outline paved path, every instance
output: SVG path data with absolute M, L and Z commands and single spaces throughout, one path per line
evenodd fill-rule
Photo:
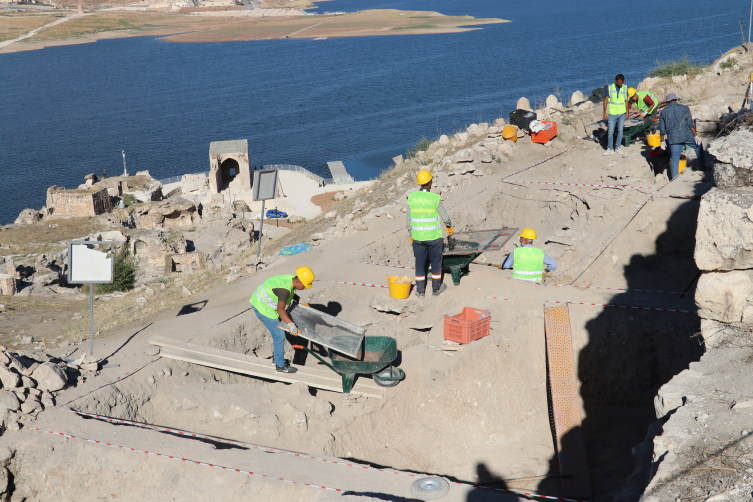
M 81 17 L 88 14 L 74 14 L 69 16 L 59 19 L 43 26 L 32 30 L 23 34 L 16 38 L 0 42 L 0 49 L 7 47 L 15 43 L 31 37 L 35 35 L 40 31 L 47 28 L 57 25 L 69 20 Z

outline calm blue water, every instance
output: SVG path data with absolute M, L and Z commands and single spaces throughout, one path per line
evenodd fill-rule
M 195 44 L 168 43 L 149 37 L 102 41 L 95 43 L 0 55 L 0 224 L 11 223 L 23 208 L 44 206 L 46 188 L 51 185 L 76 187 L 88 172 L 122 173 L 121 150 L 126 150 L 129 172 L 147 169 L 157 178 L 207 170 L 209 141 L 248 138 L 252 163 L 292 163 L 326 174 L 325 161 L 341 159 L 358 179 L 374 177 L 422 135 L 432 138 L 474 122 L 508 114 L 519 97 L 544 98 L 558 88 L 568 94 L 578 89 L 587 93 L 624 72 L 629 84 L 637 84 L 657 58 L 675 58 L 687 53 L 695 61 L 710 61 L 741 41 L 738 19 L 747 27 L 750 0 L 638 0 L 630 2 L 531 0 L 522 2 L 471 0 L 337 0 L 321 3 L 321 11 L 389 8 L 438 11 L 447 14 L 505 18 L 513 22 L 460 34 L 333 39 L 324 41 L 296 40 Z M 623 14 L 649 12 L 653 17 Z

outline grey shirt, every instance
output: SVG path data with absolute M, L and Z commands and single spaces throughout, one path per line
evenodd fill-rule
M 440 201 L 437 210 L 441 219 L 444 223 L 446 227 L 452 227 L 452 223 L 448 214 L 440 199 Z M 407 209 L 406 216 L 406 227 L 409 232 L 411 232 L 411 221 L 410 208 Z M 420 192 L 421 191 L 429 192 L 430 190 L 421 188 Z

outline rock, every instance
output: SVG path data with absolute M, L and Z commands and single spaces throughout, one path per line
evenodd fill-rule
M 288 217 L 288 222 L 293 223 L 297 223 L 306 221 L 306 218 L 303 217 L 298 215 L 292 215 Z
M 139 308 L 143 308 L 147 305 L 147 301 L 146 298 L 142 297 L 138 297 L 136 300 L 136 304 L 137 304 Z
M 492 161 L 492 157 L 487 155 L 486 156 L 482 156 L 480 160 L 483 163 L 491 163 Z
M 516 108 L 529 111 L 533 111 L 532 110 L 530 103 L 528 99 L 524 97 L 521 97 L 517 102 Z
M 43 410 L 42 404 L 38 401 L 29 399 L 22 404 L 20 409 L 22 413 L 29 414 Z
M 333 200 L 338 201 L 340 201 L 346 198 L 347 198 L 347 194 L 344 192 L 337 192 L 333 198 Z
M 36 382 L 27 376 L 23 375 L 22 377 L 21 375 L 21 386 L 30 389 L 37 390 L 36 387 Z
M 639 83 L 637 90 L 640 91 L 647 90 L 651 88 L 662 80 L 660 77 L 648 77 Z
M 13 224 L 18 225 L 32 225 L 42 219 L 42 215 L 41 212 L 36 210 L 27 208 L 21 211 L 21 212 Z
M 232 282 L 238 279 L 243 276 L 240 274 L 230 274 L 226 277 L 225 282 L 228 283 Z
M 671 77 L 672 82 L 676 84 L 679 84 L 687 81 L 687 75 L 683 75 L 679 76 L 675 76 Z
M 448 145 L 450 142 L 450 140 L 448 136 L 443 134 L 444 135 L 441 135 L 438 141 L 440 145 Z
M 8 389 L 19 387 L 21 380 L 20 376 L 5 365 L 0 365 L 0 380 L 2 383 L 3 388 Z
M 402 155 L 398 155 L 392 159 L 396 167 L 398 167 L 402 165 L 404 160 Z
M 155 292 L 152 288 L 147 287 L 144 291 L 145 298 L 146 297 L 150 297 L 154 296 Z
M 16 451 L 6 446 L 2 446 L 4 447 L 0 447 L 0 464 L 3 467 L 7 467 L 10 463 L 11 460 L 14 456 L 15 452 Z M 0 482 L 0 488 L 2 485 Z
M 473 173 L 475 171 L 475 167 L 474 164 L 466 164 L 463 168 L 461 172 L 461 174 Z
M 185 286 L 183 286 L 182 289 L 182 295 L 185 297 L 192 295 L 192 292 Z
M 161 349 L 157 346 L 149 344 L 146 348 L 145 348 L 143 352 L 148 355 L 155 356 L 159 354 Z
M 549 108 L 555 107 L 561 109 L 562 106 L 556 96 L 552 95 L 549 95 L 546 99 L 546 107 Z
M 0 409 L 6 409 L 16 411 L 20 409 L 20 403 L 16 395 L 12 392 L 5 390 L 0 390 Z
M 735 322 L 744 322 L 749 323 L 753 322 L 753 303 L 749 303 L 749 299 L 753 301 L 753 270 L 737 270 L 726 272 L 707 272 L 701 275 L 696 289 L 695 298 L 696 303 L 699 308 L 698 314 L 701 318 L 714 320 L 728 323 Z
M 708 151 L 716 160 L 714 167 L 714 179 L 717 187 L 724 188 L 753 185 L 753 132 L 739 129 L 724 137 L 713 140 L 709 146 Z
M 167 367 L 163 369 L 163 373 L 165 377 L 170 377 L 172 374 L 172 370 L 168 367 Z
M 482 177 L 484 176 L 484 172 L 481 170 L 475 170 L 473 173 L 474 176 L 478 177 Z
M 326 213 L 325 212 L 324 218 L 328 218 L 327 219 L 335 217 L 338 214 L 334 211 L 330 211 Z
M 321 241 L 325 239 L 325 236 L 321 233 L 315 233 L 311 235 L 311 240 L 314 241 Z
M 55 391 L 63 389 L 67 383 L 67 377 L 64 371 L 58 366 L 48 362 L 38 366 L 31 376 L 37 383 L 37 387 L 43 390 Z
M 9 471 L 4 467 L 0 469 L 0 495 L 8 495 L 9 487 Z
M 577 105 L 586 100 L 586 99 L 585 95 L 578 90 L 577 90 L 571 95 L 570 106 L 572 106 Z
M 33 343 L 33 337 L 29 336 L 24 336 L 22 337 L 21 338 L 21 344 L 29 344 Z
M 714 188 L 702 197 L 698 216 L 698 224 L 696 234 L 695 261 L 699 269 L 707 271 L 726 270 L 741 270 L 753 268 L 753 187 L 742 188 Z

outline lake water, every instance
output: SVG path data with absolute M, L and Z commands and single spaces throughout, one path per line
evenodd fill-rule
M 446 14 L 504 18 L 512 21 L 468 33 L 313 40 L 285 40 L 194 44 L 168 43 L 148 36 L 0 55 L 0 224 L 11 223 L 22 209 L 43 207 L 48 185 L 76 187 L 87 173 L 122 173 L 121 149 L 126 151 L 129 173 L 147 169 L 156 179 L 208 170 L 208 148 L 211 141 L 247 138 L 252 164 L 291 163 L 326 175 L 326 161 L 341 160 L 357 179 L 375 178 L 392 159 L 425 135 L 431 139 L 477 121 L 508 115 L 521 95 L 534 102 L 559 89 L 565 96 L 577 89 L 587 93 L 624 72 L 630 85 L 636 85 L 656 61 L 688 54 L 694 61 L 710 61 L 741 41 L 738 19 L 747 27 L 749 0 L 679 0 L 622 2 L 533 0 L 521 2 L 477 0 L 337 0 L 321 3 L 320 11 L 350 11 L 371 8 L 434 10 Z

